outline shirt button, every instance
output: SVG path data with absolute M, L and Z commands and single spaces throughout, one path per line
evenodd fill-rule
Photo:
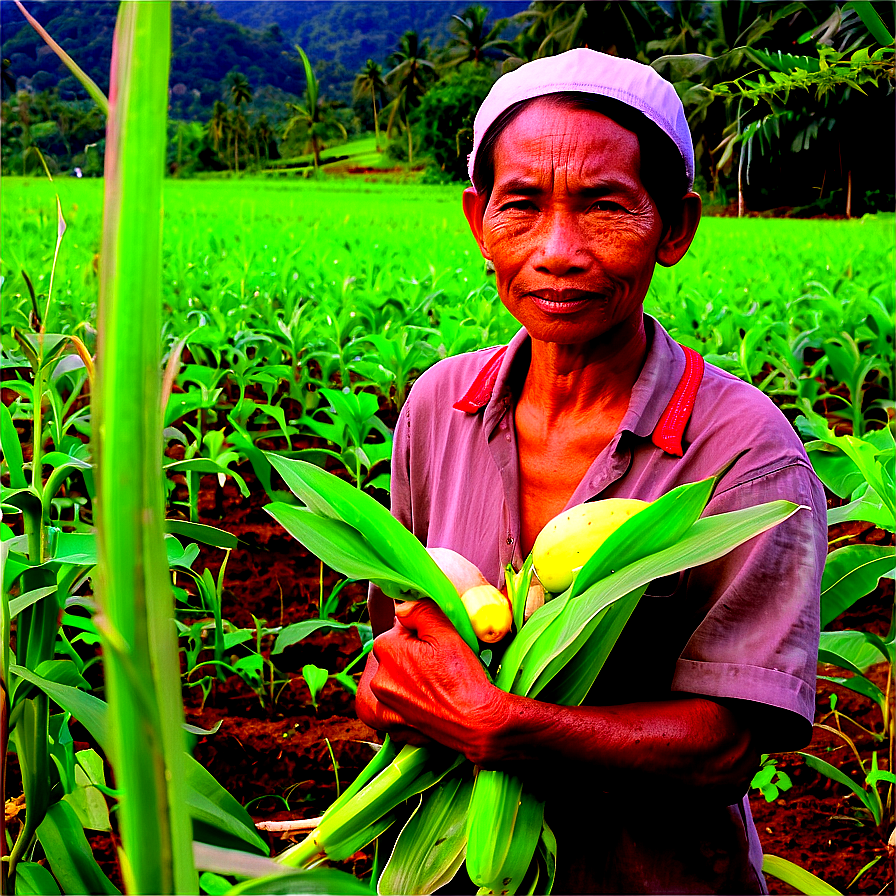
M 507 540 L 507 544 L 511 546 L 514 542 L 513 536 L 512 535 L 508 535 Z
M 509 442 L 511 441 L 511 437 L 509 433 L 508 432 L 505 436 L 506 441 Z

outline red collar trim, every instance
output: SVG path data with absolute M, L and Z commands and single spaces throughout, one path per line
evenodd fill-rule
M 685 370 L 674 393 L 653 432 L 652 440 L 655 445 L 665 452 L 679 457 L 683 456 L 683 436 L 692 412 L 697 393 L 704 373 L 705 363 L 701 355 L 688 347 L 682 346 L 685 358 Z M 456 409 L 472 415 L 482 409 L 491 399 L 500 368 L 507 346 L 501 346 L 485 363 L 464 396 L 452 405 Z

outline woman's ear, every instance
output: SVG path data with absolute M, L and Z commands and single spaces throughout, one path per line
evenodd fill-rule
M 490 256 L 485 246 L 483 238 L 483 222 L 485 210 L 488 202 L 488 195 L 477 193 L 474 188 L 470 187 L 464 190 L 463 197 L 463 210 L 473 235 L 480 249 L 482 255 L 486 260 L 490 260 Z
M 682 198 L 678 218 L 671 222 L 662 238 L 657 251 L 657 262 L 663 266 L 670 267 L 678 263 L 685 255 L 695 235 L 700 220 L 702 209 L 702 201 L 700 196 L 694 192 L 690 192 Z

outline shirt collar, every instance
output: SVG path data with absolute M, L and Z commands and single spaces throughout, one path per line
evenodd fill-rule
M 651 436 L 674 393 L 685 368 L 684 351 L 654 317 L 645 314 L 645 327 L 648 339 L 648 351 L 640 374 L 633 388 L 628 408 L 613 442 L 617 442 L 620 433 L 627 431 L 644 438 Z M 523 327 L 512 338 L 503 356 L 490 398 L 485 406 L 483 421 L 490 432 L 512 405 L 513 368 L 529 351 L 529 335 Z

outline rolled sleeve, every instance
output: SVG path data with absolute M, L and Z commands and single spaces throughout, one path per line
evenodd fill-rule
M 708 514 L 727 512 L 783 498 L 803 505 L 792 517 L 712 563 L 690 572 L 688 591 L 711 596 L 702 609 L 706 613 L 694 630 L 675 666 L 672 690 L 720 698 L 742 700 L 782 710 L 804 721 L 792 718 L 781 734 L 784 744 L 775 744 L 775 730 L 756 732 L 768 750 L 792 748 L 794 739 L 809 742 L 813 717 L 819 630 L 819 592 L 827 545 L 826 508 L 823 492 L 810 468 L 797 461 L 781 469 L 759 474 L 716 495 L 708 508 Z

